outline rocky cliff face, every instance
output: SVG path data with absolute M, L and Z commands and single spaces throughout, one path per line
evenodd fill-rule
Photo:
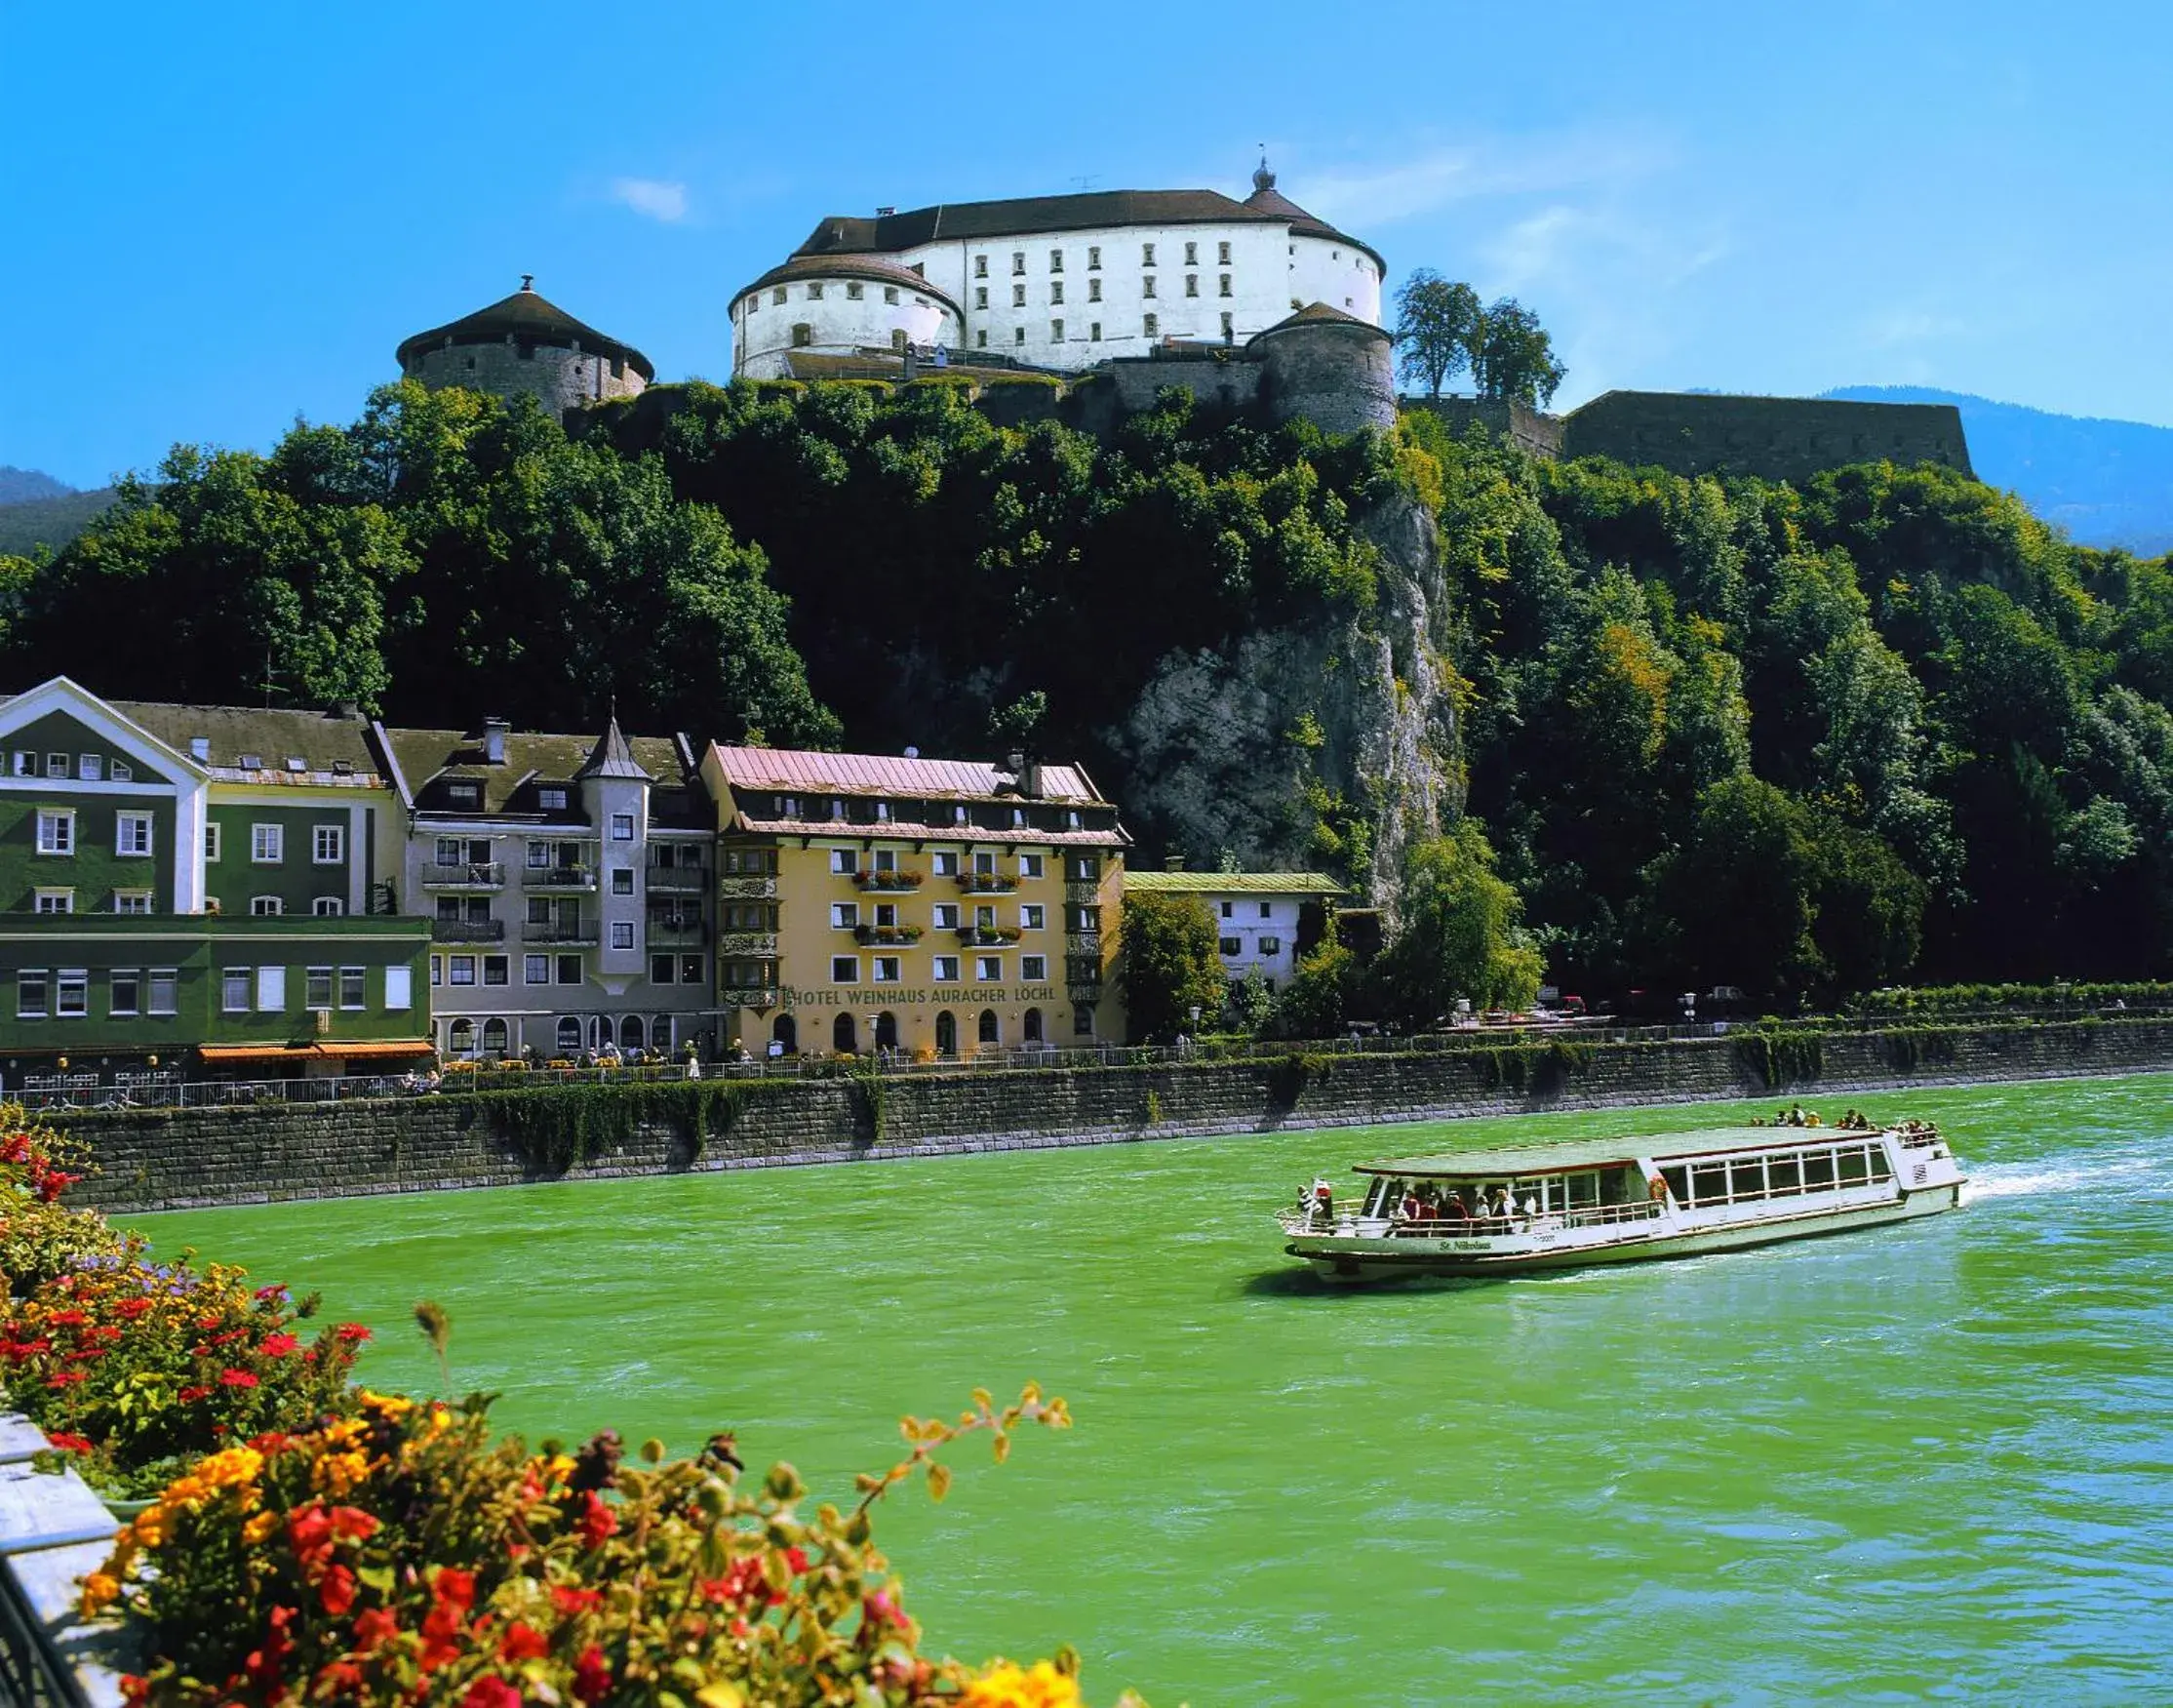
M 1126 816 L 1144 844 L 1166 843 L 1197 866 L 1213 867 L 1227 858 L 1247 870 L 1326 864 L 1395 920 L 1403 857 L 1411 841 L 1436 833 L 1461 808 L 1463 779 L 1448 594 L 1433 516 L 1417 499 L 1399 495 L 1363 519 L 1360 532 L 1375 553 L 1378 597 L 1373 609 L 1341 621 L 1251 632 L 1218 649 L 1170 653 L 1160 664 L 1111 742 L 1129 762 Z

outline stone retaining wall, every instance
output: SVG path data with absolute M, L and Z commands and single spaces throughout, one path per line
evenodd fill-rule
M 639 1094 L 597 1089 L 251 1109 L 86 1113 L 68 1117 L 70 1130 L 91 1143 L 100 1172 L 72 1196 L 108 1211 L 508 1184 L 549 1177 L 589 1177 L 1082 1144 L 1310 1127 L 1367 1125 L 1539 1110 L 1767 1095 L 1834 1094 L 1908 1085 L 2025 1079 L 2173 1068 L 2173 1020 L 2138 1019 L 1825 1035 L 1815 1048 L 1823 1062 L 1797 1061 L 1768 1085 L 1752 1035 L 1662 1043 L 1540 1045 L 1153 1066 L 988 1071 L 854 1080 L 707 1082 L 652 1100 L 684 1099 L 686 1109 L 622 1121 L 623 1138 L 561 1172 L 533 1160 L 505 1126 L 511 1102 L 565 1095 L 612 1098 Z M 699 1138 L 693 1098 L 713 1100 Z

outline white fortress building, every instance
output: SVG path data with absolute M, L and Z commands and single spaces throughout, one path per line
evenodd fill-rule
M 912 351 L 966 363 L 990 359 L 1071 373 L 1182 344 L 1239 346 L 1319 304 L 1377 330 L 1385 263 L 1373 248 L 1313 217 L 1279 192 L 1264 160 L 1244 202 L 1206 189 L 1113 191 L 878 211 L 873 218 L 827 217 L 787 259 L 739 291 L 731 301 L 736 377 L 791 377 L 796 357 L 856 357 Z

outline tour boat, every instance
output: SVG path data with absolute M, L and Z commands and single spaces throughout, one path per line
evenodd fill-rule
M 1356 1168 L 1368 1183 L 1356 1199 L 1339 1205 L 1328 1181 L 1317 1178 L 1279 1218 L 1294 1254 L 1331 1282 L 1354 1283 L 1404 1277 L 1495 1275 L 1699 1254 L 1914 1218 L 1956 1208 L 1965 1179 L 1951 1149 L 1933 1125 L 1912 1122 L 1893 1127 L 1754 1127 L 1482 1150 L 1380 1161 Z

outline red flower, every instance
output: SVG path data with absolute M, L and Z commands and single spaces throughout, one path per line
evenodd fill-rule
M 270 1631 L 261 1647 L 249 1654 L 243 1669 L 250 1678 L 272 1694 L 278 1693 L 276 1688 L 281 1682 L 282 1663 L 294 1646 L 285 1629 L 296 1616 L 296 1609 L 275 1606 L 268 1614 Z
M 579 1526 L 585 1544 L 592 1549 L 600 1547 L 618 1529 L 616 1517 L 594 1490 L 586 1491 L 586 1504 Z
M 191 1385 L 183 1387 L 178 1391 L 178 1398 L 180 1403 L 190 1404 L 208 1397 L 214 1390 L 210 1385 Z
M 327 1571 L 320 1585 L 320 1596 L 325 1611 L 334 1616 L 341 1616 L 350 1610 L 356 1598 L 357 1582 L 354 1572 L 344 1564 L 334 1563 Z
M 461 1699 L 462 1708 L 520 1708 L 522 1699 L 520 1691 L 502 1679 L 494 1677 L 481 1677 L 472 1682 Z
M 599 1646 L 591 1643 L 575 1660 L 573 1687 L 575 1696 L 584 1703 L 598 1702 L 609 1693 L 612 1684 L 611 1672 Z
M 83 1176 L 55 1171 L 48 1172 L 37 1178 L 34 1184 L 37 1197 L 43 1203 L 54 1203 L 67 1187 L 79 1182 Z
M 87 1322 L 88 1318 L 85 1312 L 71 1309 L 53 1313 L 47 1320 L 51 1326 L 77 1326 Z
M 138 1296 L 121 1300 L 114 1307 L 116 1314 L 126 1319 L 133 1320 L 142 1315 L 151 1308 L 152 1301 L 146 1297 Z
M 256 1290 L 254 1295 L 257 1300 L 268 1300 L 285 1293 L 287 1290 L 284 1284 L 271 1284 Z
M 594 1589 L 558 1585 L 552 1587 L 552 1598 L 559 1612 L 573 1614 L 593 1610 L 601 1605 L 603 1599 L 602 1592 Z
M 353 1626 L 356 1648 L 366 1651 L 396 1635 L 399 1629 L 397 1615 L 391 1609 L 375 1608 L 366 1609 L 355 1617 Z
M 85 1437 L 67 1432 L 55 1431 L 48 1434 L 47 1439 L 52 1448 L 75 1453 L 88 1453 L 95 1450 L 95 1444 Z
M 228 1344 L 245 1337 L 248 1331 L 246 1329 L 236 1328 L 212 1336 L 209 1344 L 216 1346 Z
M 340 1342 L 349 1343 L 365 1341 L 373 1337 L 371 1329 L 356 1323 L 346 1323 L 337 1326 L 334 1331 L 335 1338 Z
M 871 1625 L 889 1625 L 902 1630 L 907 1628 L 909 1621 L 887 1591 L 878 1591 L 864 1598 L 863 1610 L 864 1621 Z
M 809 1562 L 808 1557 L 804 1550 L 795 1544 L 784 1551 L 792 1572 L 796 1575 L 807 1572 Z
M 317 1677 L 319 1698 L 337 1693 L 356 1695 L 361 1693 L 364 1682 L 361 1670 L 353 1661 L 339 1660 L 331 1663 L 319 1670 Z
M 218 1380 L 221 1385 L 238 1388 L 253 1388 L 259 1385 L 258 1377 L 250 1371 L 230 1368 L 221 1370 Z
M 374 1535 L 380 1527 L 379 1520 L 369 1512 L 350 1506 L 339 1506 L 332 1508 L 328 1516 L 333 1535 L 339 1539 L 365 1540 Z
M 78 1370 L 54 1371 L 47 1379 L 49 1387 L 58 1389 L 83 1382 L 86 1378 L 85 1372 Z
M 461 1631 L 463 1616 L 459 1607 L 441 1602 L 426 1615 L 422 1625 L 423 1646 L 418 1656 L 418 1665 L 425 1674 L 455 1659 L 464 1652 Z
M 465 1611 L 473 1606 L 475 1597 L 475 1573 L 471 1570 L 445 1567 L 438 1569 L 432 1581 L 433 1596 L 438 1605 Z
M 266 1431 L 251 1439 L 249 1446 L 257 1451 L 269 1455 L 283 1451 L 293 1445 L 293 1438 L 283 1432 Z
M 297 1338 L 290 1333 L 281 1332 L 268 1335 L 260 1342 L 259 1349 L 263 1354 L 273 1357 L 283 1357 L 294 1351 L 298 1344 Z
M 508 1627 L 500 1643 L 498 1652 L 500 1660 L 509 1663 L 541 1657 L 548 1653 L 549 1644 L 545 1637 L 523 1622 L 516 1622 Z

